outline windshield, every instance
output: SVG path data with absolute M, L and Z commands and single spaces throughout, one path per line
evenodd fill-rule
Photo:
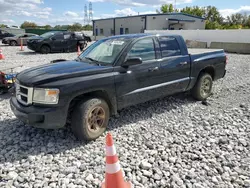
M 48 38 L 54 35 L 57 31 L 52 31 L 54 32 L 47 32 L 41 35 L 40 36 L 44 38 Z
M 103 39 L 96 42 L 90 46 L 81 54 L 79 58 L 82 59 L 86 59 L 97 62 L 97 63 L 110 65 L 113 64 L 113 63 L 118 55 L 123 49 L 130 41 L 130 39 L 124 38 L 117 38 L 113 39 Z

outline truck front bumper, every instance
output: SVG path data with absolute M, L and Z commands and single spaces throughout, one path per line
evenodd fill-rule
M 13 112 L 18 119 L 27 124 L 38 128 L 49 129 L 56 129 L 64 127 L 66 123 L 67 114 L 67 110 L 66 109 L 61 107 L 55 108 L 42 107 L 32 106 L 24 106 L 19 103 L 14 96 L 10 100 L 10 105 Z

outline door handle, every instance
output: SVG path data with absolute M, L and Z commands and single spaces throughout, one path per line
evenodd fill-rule
M 148 71 L 150 72 L 154 72 L 159 70 L 159 67 L 155 67 L 153 68 L 149 68 Z
M 189 64 L 186 62 L 182 62 L 178 64 L 182 65 L 181 66 Z

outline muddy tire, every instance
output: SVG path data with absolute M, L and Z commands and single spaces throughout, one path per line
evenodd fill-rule
M 71 122 L 72 130 L 75 136 L 80 140 L 88 140 L 86 141 L 94 140 L 104 133 L 107 127 L 109 121 L 110 115 L 110 110 L 108 105 L 103 99 L 93 98 L 81 102 L 74 110 L 72 116 Z
M 193 97 L 197 100 L 201 101 L 205 101 L 211 94 L 213 82 L 212 76 L 207 73 L 202 73 L 199 77 L 194 87 L 191 92 Z

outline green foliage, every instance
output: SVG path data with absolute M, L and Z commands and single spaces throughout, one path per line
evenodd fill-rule
M 4 24 L 0 24 L 0 28 L 4 28 L 8 26 Z
M 30 28 L 37 28 L 37 24 L 33 22 L 24 21 L 26 22 L 22 23 L 20 27 L 23 29 Z
M 85 25 L 85 27 L 84 25 L 82 29 L 86 31 L 92 31 L 93 29 L 92 25 Z
M 211 6 L 203 7 L 196 6 L 188 7 L 188 6 L 180 10 L 181 13 L 184 13 L 196 16 L 202 17 L 206 19 L 206 23 L 205 28 L 208 29 L 245 29 L 250 28 L 250 15 L 244 14 L 244 15 L 239 13 L 233 14 L 227 17 L 227 19 L 224 19 L 217 8 L 215 6 Z M 174 11 L 173 5 L 171 4 L 163 4 L 160 9 L 160 11 L 156 10 L 157 13 L 163 13 L 180 12 L 178 11 Z
M 75 23 L 71 25 L 57 25 L 54 27 L 50 26 L 52 25 L 38 26 L 36 23 L 30 22 L 25 21 L 21 26 L 21 28 L 25 29 L 29 28 L 44 29 L 52 29 L 63 30 L 76 31 L 80 31 L 84 30 L 88 31 L 88 30 L 92 31 L 92 25 L 82 25 L 79 23 Z M 0 27 L 4 27 L 6 25 L 0 24 Z
M 174 9 L 173 4 L 163 4 L 160 9 L 160 11 L 158 10 L 155 11 L 158 13 L 170 13 L 174 12 Z

